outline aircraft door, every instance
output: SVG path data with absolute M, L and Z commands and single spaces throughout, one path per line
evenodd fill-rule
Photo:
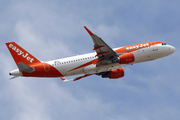
M 153 46 L 152 47 L 153 51 L 158 51 L 158 47 L 155 45 Z
M 45 63 L 43 63 L 44 68 L 45 72 L 51 71 L 50 70 L 49 64 Z
M 152 45 L 151 49 L 152 51 L 150 57 L 151 59 L 155 59 L 157 57 L 158 53 L 158 47 L 154 44 L 156 43 L 152 43 L 155 45 Z

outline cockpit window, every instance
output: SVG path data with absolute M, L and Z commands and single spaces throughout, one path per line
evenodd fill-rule
M 162 45 L 166 45 L 166 43 L 162 43 Z

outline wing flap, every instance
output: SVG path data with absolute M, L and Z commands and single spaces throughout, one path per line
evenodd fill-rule
M 92 50 L 96 50 L 101 48 L 105 46 L 100 46 L 98 47 L 94 47 L 94 49 Z

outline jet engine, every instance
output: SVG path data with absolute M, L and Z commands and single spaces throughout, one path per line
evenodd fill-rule
M 115 79 L 120 78 L 124 76 L 124 72 L 123 68 L 118 68 L 120 69 L 117 69 L 109 71 L 102 75 L 102 78 L 106 78 Z
M 127 64 L 134 62 L 134 54 L 132 53 L 128 53 L 126 54 L 120 55 L 116 58 L 112 60 L 112 63 Z

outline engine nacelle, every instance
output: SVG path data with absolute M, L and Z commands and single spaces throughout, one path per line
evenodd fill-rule
M 102 78 L 106 78 L 115 79 L 120 78 L 124 76 L 124 72 L 123 68 L 119 68 L 119 69 L 112 70 L 103 75 L 102 74 Z
M 134 62 L 134 54 L 132 53 L 128 53 L 126 54 L 120 55 L 115 59 L 112 60 L 112 63 L 127 64 Z

